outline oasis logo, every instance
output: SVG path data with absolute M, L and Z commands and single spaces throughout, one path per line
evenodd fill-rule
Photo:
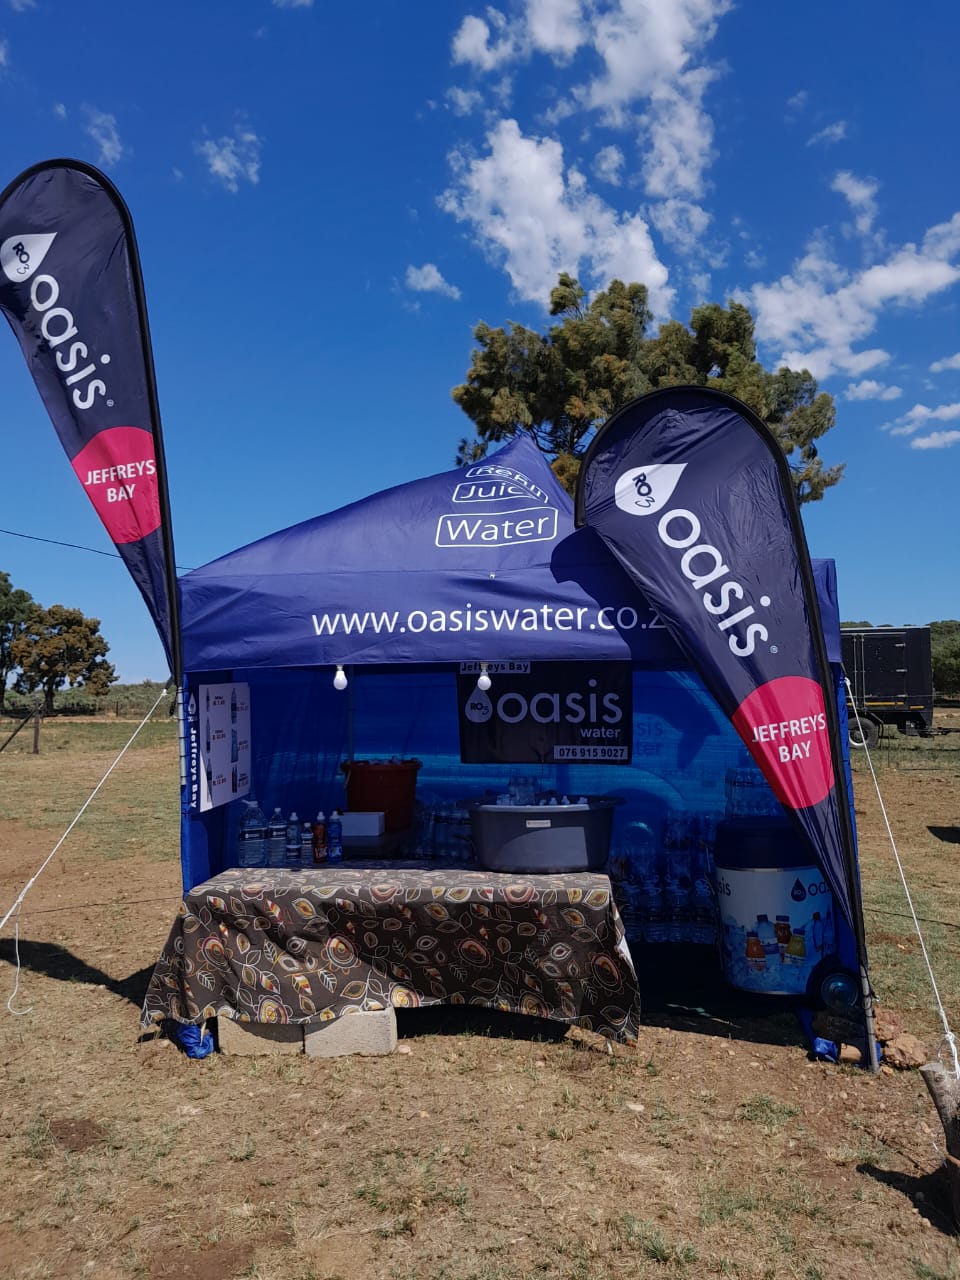
M 91 409 L 97 398 L 107 396 L 107 386 L 102 378 L 90 376 L 99 371 L 86 342 L 81 339 L 72 312 L 59 304 L 60 284 L 51 274 L 35 274 L 55 238 L 55 233 L 14 236 L 5 240 L 0 248 L 0 265 L 8 279 L 15 283 L 30 281 L 29 294 L 33 310 L 40 318 L 38 330 L 54 354 L 56 368 L 65 376 L 64 385 L 70 389 L 71 402 L 78 410 Z M 109 365 L 111 357 L 108 352 L 99 356 L 100 365 Z
M 474 673 L 457 675 L 461 760 L 465 763 L 540 763 L 563 760 L 600 764 L 627 764 L 631 757 L 633 715 L 631 663 L 614 661 L 595 667 L 576 662 L 531 663 L 529 672 L 496 673 L 488 669 L 492 686 L 487 690 L 478 689 Z
M 767 628 L 760 622 L 749 623 L 741 635 L 731 629 L 757 615 L 752 603 L 739 608 L 738 603 L 746 599 L 745 587 L 733 577 L 731 569 L 724 562 L 723 553 L 708 542 L 701 540 L 702 528 L 699 518 L 692 512 L 683 508 L 674 508 L 662 513 L 656 525 L 659 538 L 666 547 L 683 552 L 679 568 L 696 592 L 702 592 L 701 601 L 706 612 L 715 618 L 718 630 L 726 634 L 729 650 L 739 658 L 752 655 L 758 641 L 764 642 L 770 637 Z M 672 495 L 686 464 L 652 464 L 629 469 L 618 478 L 615 485 L 615 504 L 627 514 L 641 516 L 655 514 L 664 507 Z M 761 595 L 758 604 L 765 609 L 772 603 L 771 596 Z
M 515 690 L 504 692 L 494 701 L 482 690 L 474 688 L 468 697 L 464 710 L 466 718 L 476 724 L 485 724 L 494 716 L 503 723 L 513 725 L 527 720 L 539 725 L 559 724 L 578 725 L 585 724 L 615 726 L 623 720 L 623 711 L 620 705 L 620 695 L 616 692 L 597 693 L 597 679 L 589 679 L 587 692 L 571 691 L 564 693 L 543 690 L 527 695 Z

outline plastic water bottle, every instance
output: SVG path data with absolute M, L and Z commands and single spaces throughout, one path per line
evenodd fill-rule
M 302 850 L 301 845 L 302 838 L 300 821 L 296 811 L 292 811 L 285 827 L 285 858 L 287 865 L 300 866 Z
M 284 866 L 286 831 L 286 824 L 283 818 L 281 809 L 277 805 L 267 825 L 267 865 L 271 867 L 280 867 Z
M 266 865 L 266 847 L 267 827 L 266 818 L 255 799 L 243 800 L 245 810 L 241 818 L 239 834 L 238 863 L 239 867 L 260 867 Z
M 332 862 L 341 862 L 343 857 L 341 812 L 334 809 L 327 824 L 327 840 L 328 854 L 327 861 Z

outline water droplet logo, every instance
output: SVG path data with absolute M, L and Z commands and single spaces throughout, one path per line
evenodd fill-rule
M 616 481 L 614 495 L 616 505 L 629 515 L 653 515 L 667 505 L 687 464 L 653 464 L 632 468 L 622 474 Z
M 20 283 L 30 278 L 42 263 L 57 233 L 31 234 L 9 237 L 0 246 L 0 266 L 9 281 L 15 283 Z
M 489 721 L 493 713 L 493 708 L 487 693 L 474 687 L 469 696 L 465 708 L 465 717 L 473 723 L 483 724 Z
M 803 902 L 807 896 L 806 890 L 799 877 L 795 882 L 791 892 L 791 898 L 798 903 Z

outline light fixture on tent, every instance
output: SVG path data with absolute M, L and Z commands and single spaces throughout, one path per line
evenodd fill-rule
M 334 688 L 340 691 L 344 690 L 348 684 L 348 678 L 341 664 L 337 664 L 336 671 L 333 682 Z
M 490 689 L 492 683 L 487 668 L 487 663 L 481 661 L 480 668 L 481 668 L 476 687 L 480 690 L 484 692 Z

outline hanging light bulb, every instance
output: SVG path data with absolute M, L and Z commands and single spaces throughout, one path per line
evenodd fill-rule
M 342 665 L 338 664 L 336 668 L 336 673 L 333 682 L 334 688 L 340 691 L 344 690 L 348 684 L 348 679 L 345 673 Z
M 487 670 L 487 663 L 481 662 L 481 672 L 478 678 L 476 687 L 480 690 L 484 692 L 490 689 L 492 682 Z

